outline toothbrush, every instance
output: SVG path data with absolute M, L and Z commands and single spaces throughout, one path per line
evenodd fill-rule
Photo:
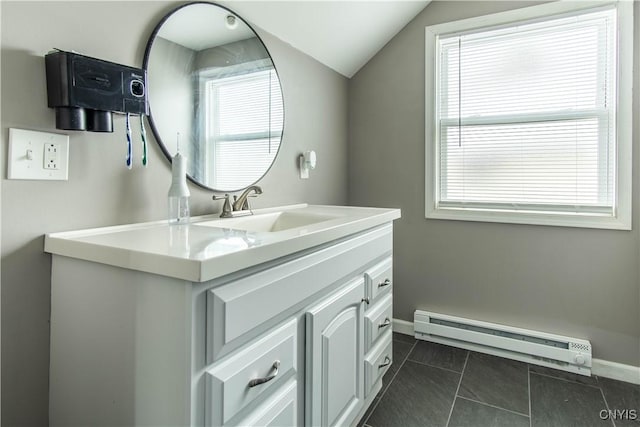
M 140 115 L 141 134 L 142 144 L 142 165 L 147 168 L 147 147 L 146 130 L 144 124 L 144 116 Z
M 132 141 L 130 123 L 130 115 L 128 112 L 126 115 L 126 130 L 127 144 L 126 165 L 128 169 L 132 169 Z

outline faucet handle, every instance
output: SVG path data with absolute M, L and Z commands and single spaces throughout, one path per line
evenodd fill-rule
M 223 218 L 228 218 L 233 216 L 233 212 L 232 207 L 230 201 L 230 195 L 226 194 L 223 196 L 216 195 L 214 194 L 212 198 L 214 200 L 223 200 L 224 198 L 224 202 L 222 210 L 220 217 Z

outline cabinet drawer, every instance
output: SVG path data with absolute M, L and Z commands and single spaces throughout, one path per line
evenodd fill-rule
M 206 371 L 207 394 L 206 409 L 207 426 L 219 426 L 224 425 L 245 406 L 259 397 L 272 392 L 282 383 L 282 379 L 292 377 L 297 369 L 297 320 L 293 319 L 250 345 L 242 349 L 228 359 L 216 364 Z M 255 385 L 257 379 L 267 380 Z
M 379 337 L 383 335 L 387 331 L 392 329 L 392 294 L 387 294 L 367 311 L 365 317 L 365 351 L 369 350 Z
M 369 310 L 382 296 L 390 293 L 393 285 L 392 280 L 392 258 L 390 257 L 368 269 L 365 273 L 365 277 L 367 289 L 367 296 L 370 301 Z
M 297 414 L 298 401 L 297 397 L 297 384 L 295 378 L 288 382 L 279 390 L 262 404 L 251 412 L 251 414 L 239 422 L 234 424 L 241 426 L 264 427 L 273 427 L 294 426 L 298 423 Z
M 367 396 L 371 391 L 374 385 L 384 374 L 389 368 L 392 362 L 392 335 L 391 331 L 388 331 L 379 339 L 377 343 L 369 353 L 365 359 L 365 396 Z

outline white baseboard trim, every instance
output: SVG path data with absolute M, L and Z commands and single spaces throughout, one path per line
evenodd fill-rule
M 413 322 L 406 321 L 398 319 L 393 318 L 392 327 L 394 332 L 406 335 L 415 336 L 414 330 L 414 326 Z
M 592 361 L 592 374 L 598 376 L 627 382 L 640 385 L 640 367 L 629 365 L 593 358 Z
M 592 375 L 618 380 L 635 384 L 640 384 L 640 367 L 629 365 L 593 358 L 592 361 Z M 393 331 L 399 333 L 412 336 L 415 336 L 413 322 L 397 319 L 394 318 L 392 323 Z

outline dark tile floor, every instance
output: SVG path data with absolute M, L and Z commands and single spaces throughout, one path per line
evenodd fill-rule
M 598 426 L 621 427 L 640 427 L 640 386 L 604 378 L 587 377 L 424 341 L 416 341 L 413 337 L 394 333 L 393 340 L 394 363 L 383 379 L 383 387 L 359 425 L 373 427 L 399 427 L 426 426 L 451 427 L 581 427 Z M 615 414 L 615 418 L 603 419 L 608 414 Z

